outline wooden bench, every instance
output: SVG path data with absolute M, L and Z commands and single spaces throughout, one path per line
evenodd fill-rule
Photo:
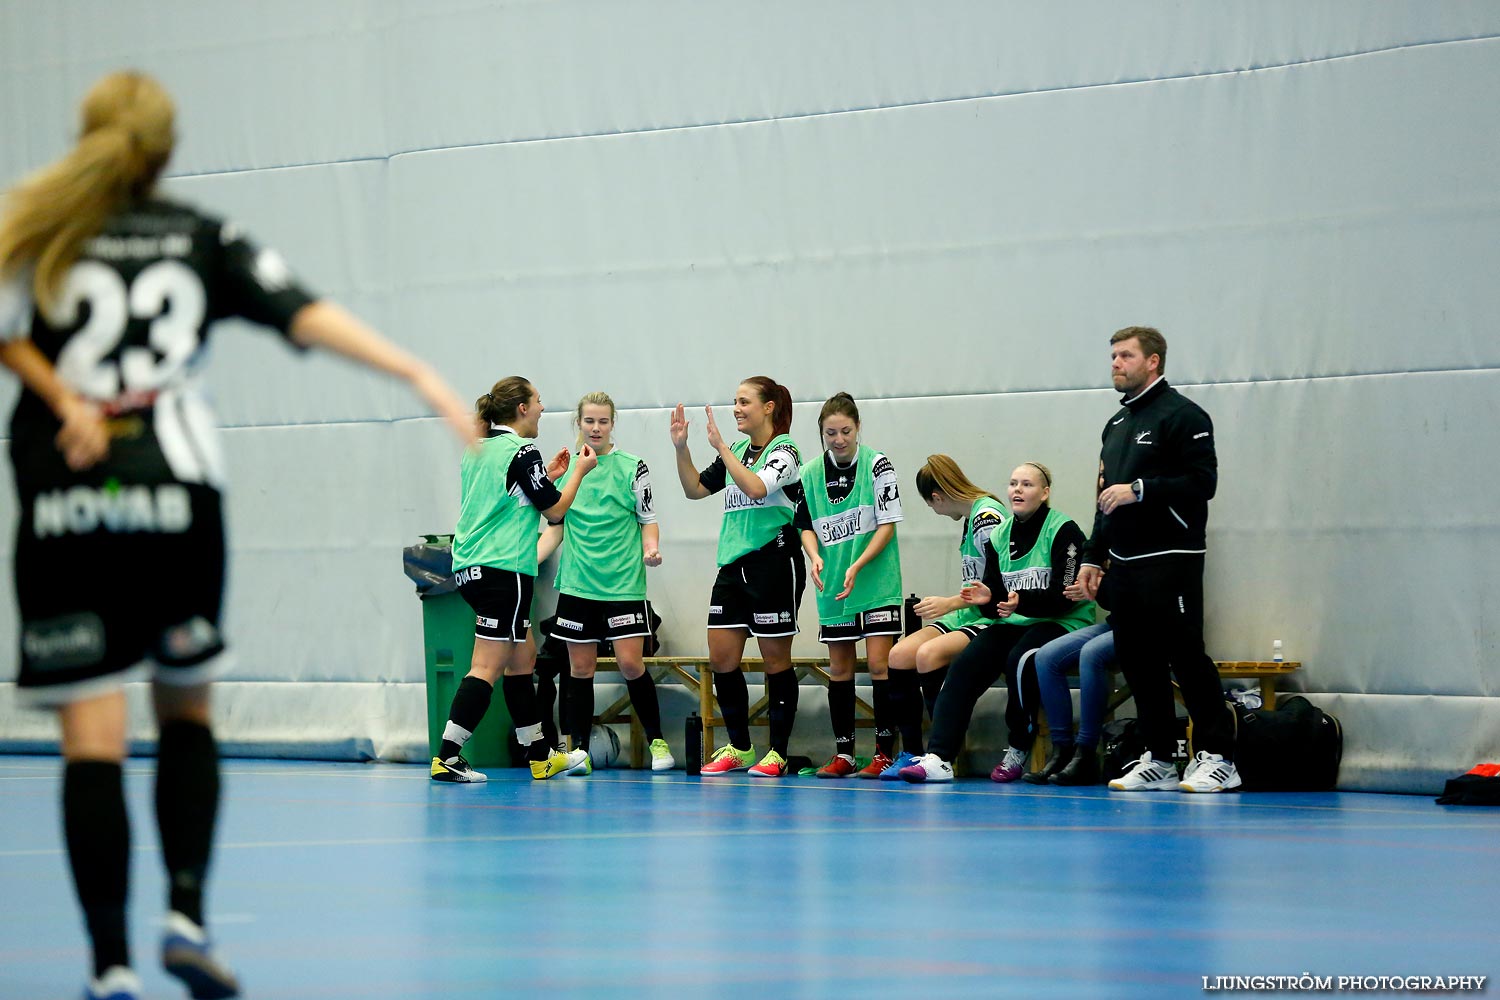
M 712 673 L 707 656 L 656 656 L 644 658 L 644 666 L 656 682 L 675 681 L 697 694 L 705 752 L 711 752 L 715 745 L 714 731 L 725 726 L 713 692 Z M 1301 669 L 1300 661 L 1215 661 L 1221 679 L 1253 679 L 1260 682 L 1264 708 L 1275 709 L 1277 681 Z M 601 724 L 629 723 L 631 732 L 631 767 L 645 767 L 646 742 L 644 732 L 631 711 L 628 691 L 596 714 Z M 791 665 L 800 682 L 811 679 L 826 688 L 830 680 L 827 657 L 792 657 Z M 1039 732 L 1033 748 L 1033 767 L 1039 770 L 1051 745 L 1039 711 Z M 863 697 L 856 697 L 856 727 L 868 728 L 874 725 L 874 709 Z M 764 696 L 750 706 L 750 726 L 768 726 L 768 699 Z M 1131 697 L 1128 688 L 1123 685 L 1112 692 L 1106 706 L 1106 719 Z M 746 656 L 740 663 L 745 673 L 763 673 L 764 659 Z M 619 671 L 616 658 L 600 657 L 597 662 L 598 671 Z M 868 673 L 867 661 L 863 657 L 856 659 L 856 673 Z
M 703 721 L 703 745 L 707 754 L 715 748 L 714 730 L 724 727 L 724 719 L 718 714 L 709 656 L 655 656 L 643 658 L 644 667 L 658 683 L 667 680 L 678 681 L 698 696 L 698 714 Z M 627 692 L 596 715 L 597 721 L 604 724 L 629 722 L 631 732 L 631 767 L 645 767 L 646 737 L 630 709 L 630 700 Z M 800 682 L 810 679 L 826 687 L 831 679 L 827 657 L 792 657 L 791 665 Z M 750 706 L 749 723 L 752 727 L 769 725 L 769 699 L 764 696 Z M 874 726 L 874 709 L 864 698 L 856 696 L 856 728 L 869 728 Z M 741 662 L 741 669 L 747 673 L 763 673 L 763 658 L 745 656 Z M 608 657 L 599 657 L 596 668 L 601 671 L 618 671 L 618 660 Z M 867 673 L 867 661 L 862 657 L 856 660 L 855 673 Z

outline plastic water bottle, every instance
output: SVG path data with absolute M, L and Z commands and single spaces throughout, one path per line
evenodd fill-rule
M 700 774 L 703 761 L 703 749 L 702 740 L 703 734 L 702 721 L 699 715 L 695 712 L 688 716 L 685 722 L 685 763 L 686 775 L 695 776 Z
M 1281 639 L 1274 639 L 1273 644 L 1272 661 L 1280 663 L 1284 661 L 1283 650 L 1283 645 Z
M 920 600 L 914 592 L 906 598 L 903 604 L 903 635 L 910 635 L 919 631 L 922 627 L 922 621 L 915 611 L 916 606 Z

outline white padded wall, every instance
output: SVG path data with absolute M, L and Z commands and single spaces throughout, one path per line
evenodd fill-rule
M 1055 504 L 1086 525 L 1099 429 L 1115 401 L 1106 384 L 1108 333 L 1131 322 L 1158 325 L 1170 338 L 1169 375 L 1216 418 L 1222 475 L 1210 523 L 1209 638 L 1219 658 L 1264 658 L 1274 637 L 1308 666 L 1300 682 L 1348 711 L 1350 787 L 1421 788 L 1500 750 L 1495 607 L 1483 574 L 1500 544 L 1493 462 L 1497 360 L 1494 236 L 1500 208 L 1500 8 L 1475 3 L 951 4 L 931 11 L 893 3 L 497 2 L 206 3 L 74 1 L 0 6 L 0 178 L 13 179 L 65 149 L 81 92 L 101 71 L 136 64 L 161 77 L 178 97 L 183 138 L 168 190 L 235 219 L 286 254 L 306 280 L 431 360 L 468 397 L 510 372 L 533 377 L 550 408 L 541 443 L 552 451 L 571 440 L 563 413 L 581 392 L 603 387 L 622 405 L 621 440 L 654 467 L 668 564 L 651 574 L 672 651 L 697 652 L 718 516 L 714 502 L 688 503 L 676 492 L 665 407 L 693 405 L 695 457 L 706 463 L 700 405 L 727 400 L 739 377 L 765 371 L 789 385 L 800 403 L 793 435 L 811 449 L 817 403 L 841 388 L 862 400 L 867 441 L 893 455 L 905 483 L 929 452 L 954 453 L 977 480 L 998 487 L 1019 460 L 1043 460 L 1059 475 Z M 421 753 L 420 614 L 396 556 L 419 532 L 449 530 L 456 512 L 456 449 L 404 389 L 324 358 L 297 359 L 273 338 L 228 326 L 215 339 L 213 372 L 233 478 L 229 623 L 243 666 L 222 697 L 229 743 L 303 751 L 313 743 L 393 757 Z M 910 497 L 901 543 L 909 591 L 950 588 L 955 528 Z M 47 720 L 13 712 L 0 685 L 0 731 L 16 740 L 47 739 Z M 0 643 L 14 644 L 13 602 L 2 601 Z

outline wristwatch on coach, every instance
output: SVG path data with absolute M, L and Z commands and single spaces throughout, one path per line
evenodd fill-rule
M 1129 485 L 1136 501 L 1141 501 L 1143 490 L 1143 484 L 1142 480 L 1138 478 Z

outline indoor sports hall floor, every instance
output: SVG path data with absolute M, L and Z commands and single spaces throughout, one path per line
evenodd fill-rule
M 1500 896 L 1500 810 L 1437 806 L 1427 797 L 1343 793 L 1186 796 L 994 785 L 983 778 L 925 787 L 857 780 L 701 778 L 623 770 L 535 783 L 521 770 L 493 770 L 487 786 L 435 785 L 420 766 L 228 761 L 211 907 L 219 939 L 253 998 L 385 998 L 592 997 L 1202 997 L 1204 975 L 1489 975 L 1500 971 L 1495 902 Z M 0 756 L 0 999 L 60 1000 L 80 993 L 86 953 L 58 835 L 59 766 L 55 758 Z M 135 841 L 132 893 L 133 949 L 150 998 L 183 995 L 154 965 L 162 886 L 150 805 L 150 760 L 126 765 Z

